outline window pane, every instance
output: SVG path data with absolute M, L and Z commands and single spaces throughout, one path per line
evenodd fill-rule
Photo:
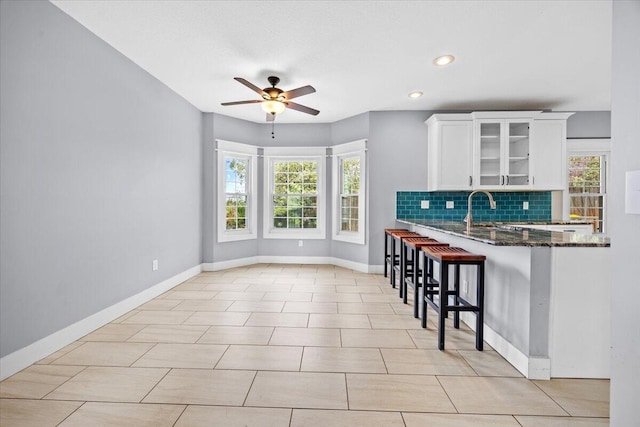
M 356 157 L 342 160 L 342 194 L 351 194 L 358 193 L 360 188 L 360 158 Z
M 358 232 L 358 200 L 359 196 L 341 196 L 341 231 L 349 231 Z
M 274 162 L 274 180 L 273 215 L 275 228 L 317 228 L 317 162 L 285 161 Z

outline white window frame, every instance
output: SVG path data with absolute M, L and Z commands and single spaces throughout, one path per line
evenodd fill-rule
M 332 200 L 333 204 L 332 215 L 332 236 L 333 240 L 358 244 L 365 244 L 365 233 L 366 225 L 365 221 L 366 193 L 366 140 L 364 139 L 338 145 L 332 147 Z M 360 161 L 360 187 L 358 195 L 358 231 L 341 231 L 341 214 L 342 160 L 358 157 Z
M 257 206 L 258 202 L 257 193 L 257 161 L 258 147 L 252 145 L 220 140 L 216 140 L 217 144 L 217 238 L 218 243 L 244 240 L 257 239 Z M 227 157 L 237 158 L 247 160 L 247 174 L 246 178 L 247 200 L 246 214 L 247 218 L 246 222 L 247 228 L 239 230 L 226 230 L 226 166 L 225 161 Z
M 603 233 L 606 234 L 608 229 L 608 185 L 610 174 L 610 164 L 612 144 L 609 138 L 576 138 L 567 140 L 566 172 L 565 185 L 565 189 L 563 192 L 563 220 L 570 220 L 570 195 L 568 186 L 569 184 L 569 158 L 579 156 L 603 156 L 604 162 L 603 169 L 601 174 L 603 201 Z
M 263 226 L 263 238 L 268 239 L 326 239 L 326 233 L 326 151 L 326 147 L 264 147 L 264 153 Z M 273 227 L 273 199 L 274 181 L 273 164 L 280 161 L 317 161 L 317 229 L 283 229 Z

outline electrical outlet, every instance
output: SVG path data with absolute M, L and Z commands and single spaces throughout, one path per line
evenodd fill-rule
M 298 243 L 298 247 L 303 247 L 304 240 L 303 242 L 303 240 L 299 240 Z
M 453 209 L 454 207 L 454 201 L 446 201 L 446 209 Z
M 529 208 L 529 202 L 527 201 L 523 201 L 523 210 L 528 210 Z
M 156 259 L 152 261 L 152 271 L 157 271 L 159 267 L 159 264 L 157 259 Z
M 468 293 L 468 282 L 467 280 L 463 280 L 463 293 Z
M 422 200 L 421 203 L 421 209 L 429 209 L 429 200 Z

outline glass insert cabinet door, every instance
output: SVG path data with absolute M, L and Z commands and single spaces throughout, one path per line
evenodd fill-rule
M 478 131 L 478 161 L 477 165 L 478 169 L 479 187 L 495 188 L 508 186 L 512 187 L 529 186 L 530 121 L 525 120 L 521 121 L 503 120 L 487 120 L 480 121 Z

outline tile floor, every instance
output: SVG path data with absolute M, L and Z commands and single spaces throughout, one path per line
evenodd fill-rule
M 489 347 L 483 353 L 474 350 L 474 335 L 469 329 L 447 330 L 447 351 L 437 351 L 435 324 L 424 331 L 412 314 L 412 306 L 403 305 L 385 278 L 331 266 L 263 265 L 203 273 L 182 284 L 0 383 L 0 424 L 4 426 L 257 426 L 354 426 L 593 427 L 609 426 L 609 381 L 601 380 L 556 379 L 549 381 L 529 381 Z

